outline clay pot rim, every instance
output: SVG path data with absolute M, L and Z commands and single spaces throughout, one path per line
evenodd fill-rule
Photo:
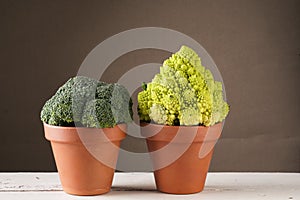
M 125 126 L 128 124 L 124 123 L 118 124 L 113 127 L 109 128 L 101 128 L 85 127 L 81 127 L 71 126 L 73 127 L 69 126 L 71 127 L 67 126 L 61 126 L 51 125 L 44 122 L 43 121 L 43 125 L 48 127 L 50 128 L 65 129 L 88 129 L 95 130 L 99 129 L 106 130 L 114 128 L 118 126 Z
M 144 122 L 140 122 L 141 127 L 142 129 L 141 133 L 147 140 L 154 141 L 159 141 L 168 142 L 172 141 L 175 136 L 176 136 L 178 132 L 177 131 L 179 128 L 185 132 L 186 130 L 187 134 L 192 129 L 197 129 L 197 133 L 196 133 L 194 138 L 193 143 L 198 142 L 216 142 L 219 138 L 221 134 L 223 125 L 223 122 L 220 122 L 211 126 L 172 126 L 161 124 L 157 124 Z M 186 139 L 183 134 L 178 137 L 182 138 L 182 141 L 178 141 L 174 143 L 186 143 Z M 155 129 L 158 133 L 151 135 L 149 132 L 153 132 Z M 221 131 L 213 131 L 213 129 L 221 129 Z M 151 128 L 153 130 L 151 131 L 150 130 Z M 148 129 L 149 131 L 145 131 Z
M 163 126 L 167 128 L 175 128 L 173 127 L 187 128 L 194 127 L 194 128 L 196 127 L 209 128 L 219 124 L 223 124 L 223 120 L 222 122 L 219 122 L 211 126 L 197 125 L 189 125 L 191 126 L 185 125 L 181 125 L 175 126 L 162 124 L 158 124 L 149 122 L 140 121 L 141 126 L 143 124 L 144 124 L 156 126 Z
M 84 142 L 86 144 L 99 144 L 99 142 L 103 143 L 123 140 L 126 136 L 126 133 L 122 130 L 126 130 L 126 128 L 127 124 L 119 124 L 111 128 L 101 128 L 79 127 L 69 127 L 49 125 L 50 124 L 43 123 L 44 127 L 45 138 L 48 140 L 52 142 L 69 143 L 80 143 Z M 118 129 L 120 130 L 115 130 Z

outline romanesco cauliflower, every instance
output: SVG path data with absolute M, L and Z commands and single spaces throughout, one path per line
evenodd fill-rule
M 141 121 L 153 121 L 158 124 L 175 125 L 201 125 L 210 126 L 215 124 L 224 120 L 229 111 L 229 105 L 223 100 L 222 89 L 222 84 L 214 80 L 212 73 L 201 65 L 201 61 L 199 57 L 190 47 L 182 46 L 180 50 L 165 61 L 164 62 L 160 69 L 160 73 L 156 75 L 151 82 L 143 86 L 143 91 L 138 94 L 138 110 Z

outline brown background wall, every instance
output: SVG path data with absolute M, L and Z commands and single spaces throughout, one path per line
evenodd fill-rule
M 289 171 L 300 172 L 300 130 L 299 126 L 300 112 L 299 102 L 300 64 L 300 1 L 260 0 L 178 1 L 139 1 L 135 0 L 111 1 L 79 1 L 75 0 L 53 1 L 28 0 L 24 1 L 1 1 L 0 3 L 0 57 L 1 62 L 0 85 L 1 90 L 0 111 L 1 134 L 0 145 L 0 171 L 53 171 L 55 167 L 49 143 L 44 139 L 42 125 L 39 119 L 39 112 L 44 102 L 64 82 L 70 77 L 75 75 L 84 58 L 95 46 L 108 37 L 125 30 L 138 27 L 153 26 L 170 28 L 186 34 L 200 42 L 213 58 L 219 68 L 225 82 L 228 100 L 231 106 L 231 112 L 227 119 L 222 138 L 217 145 L 210 171 Z M 106 73 L 107 81 L 115 81 L 122 73 L 136 65 L 149 62 L 162 62 L 169 54 L 165 52 L 152 50 L 143 50 L 130 53 L 117 60 Z M 122 145 L 126 148 L 141 152 L 144 148 L 138 140 L 130 138 Z

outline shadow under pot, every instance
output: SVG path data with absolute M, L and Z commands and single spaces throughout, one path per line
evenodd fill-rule
M 122 124 L 118 125 L 113 128 L 102 128 L 67 127 L 53 126 L 44 123 L 44 130 L 46 139 L 50 141 L 56 164 L 63 189 L 67 193 L 77 195 L 97 195 L 106 193 L 110 191 L 111 187 L 119 151 L 120 143 L 126 136 L 125 132 L 127 127 L 126 124 Z
M 141 132 L 144 137 L 146 137 L 147 144 L 153 166 L 156 185 L 158 190 L 165 193 L 176 194 L 189 194 L 201 192 L 204 187 L 207 174 L 215 145 L 221 134 L 222 130 L 222 122 L 209 127 L 201 126 L 174 126 L 160 125 L 148 123 L 141 123 Z

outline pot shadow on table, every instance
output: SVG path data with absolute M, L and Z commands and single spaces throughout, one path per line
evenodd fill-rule
M 198 196 L 202 194 L 216 193 L 227 192 L 232 192 L 239 191 L 238 188 L 234 187 L 235 186 L 229 187 L 231 186 L 226 187 L 217 185 L 218 186 L 206 186 L 202 192 L 196 193 L 195 194 L 179 195 L 163 193 L 159 191 L 150 184 L 148 185 L 143 184 L 137 188 L 138 187 L 128 186 L 116 186 L 112 187 L 112 190 L 108 193 L 105 195 L 111 196 L 115 196 L 122 195 L 126 194 L 126 196 L 135 197 L 142 197 L 139 195 L 155 195 L 159 194 L 165 196 L 169 196 L 173 198 L 176 197 L 180 198 L 184 196 L 188 197 L 188 196 L 192 197 L 196 195 Z

